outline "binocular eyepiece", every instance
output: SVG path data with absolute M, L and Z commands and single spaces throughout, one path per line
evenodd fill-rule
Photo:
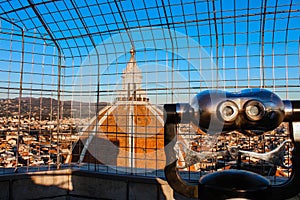
M 288 121 L 293 113 L 292 106 L 290 101 L 282 101 L 276 94 L 264 89 L 245 89 L 238 93 L 233 93 L 217 90 L 210 90 L 204 91 L 196 95 L 191 104 L 178 104 L 176 110 L 179 122 L 192 122 L 205 132 L 209 131 L 228 131 L 239 130 L 245 133 L 250 133 L 258 135 L 276 128 L 284 121 Z M 295 116 L 299 118 L 299 113 Z

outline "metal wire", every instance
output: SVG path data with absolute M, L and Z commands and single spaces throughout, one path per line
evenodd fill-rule
M 1 119 L 4 124 L 1 128 L 1 165 L 4 173 L 15 169 L 28 171 L 37 169 L 41 170 L 75 165 L 84 169 L 117 173 L 134 173 L 138 170 L 134 167 L 140 163 L 140 173 L 149 176 L 160 176 L 164 159 L 160 157 L 161 139 L 161 105 L 167 103 L 190 102 L 195 94 L 206 89 L 222 89 L 230 91 L 238 91 L 244 88 L 257 88 L 262 87 L 273 91 L 284 99 L 299 99 L 300 27 L 300 3 L 296 1 L 234 1 L 168 1 L 88 1 L 33 1 L 12 0 L 0 2 L 0 69 Z M 123 152 L 114 168 L 108 168 L 95 158 L 101 155 L 101 151 L 93 153 L 90 147 L 84 164 L 73 160 L 79 158 L 89 139 L 100 138 L 102 129 L 106 131 L 113 142 L 119 142 L 120 148 Z M 133 96 L 124 94 L 125 70 L 129 63 L 137 66 L 142 72 L 141 87 L 137 88 L 135 80 L 127 88 L 135 88 Z M 136 94 L 140 94 L 139 107 L 135 107 L 132 100 L 123 105 L 117 100 L 126 96 L 137 100 Z M 108 122 L 112 121 L 110 113 L 114 114 L 115 120 L 126 119 L 128 124 L 112 125 L 118 128 L 111 128 Z M 134 137 L 133 133 L 144 135 L 150 130 L 158 132 L 153 138 L 146 137 L 143 141 Z M 154 123 L 141 130 L 137 124 L 146 119 L 152 119 Z M 95 115 L 101 113 L 104 109 L 110 109 L 109 113 L 103 113 L 103 120 L 94 120 Z M 133 131 L 128 135 L 123 135 L 122 129 Z M 122 144 L 123 139 L 130 141 L 132 146 Z M 143 116 L 134 117 L 133 112 L 138 112 Z M 133 62 L 130 48 L 135 51 Z M 190 180 L 194 174 L 191 170 L 189 176 Z M 180 125 L 188 129 L 192 129 L 187 125 Z M 266 138 L 259 139 L 267 144 Z M 15 145 L 11 138 L 17 138 Z M 127 111 L 117 113 L 118 109 Z M 233 138 L 237 140 L 246 140 L 243 138 Z M 141 102 L 147 107 L 140 107 Z M 25 140 L 35 141 L 31 144 Z M 137 155 L 133 152 L 144 152 Z M 94 123 L 94 129 L 89 126 Z M 142 144 L 132 144 L 138 141 Z M 146 157 L 153 151 L 153 155 Z M 130 164 L 126 162 L 130 158 Z

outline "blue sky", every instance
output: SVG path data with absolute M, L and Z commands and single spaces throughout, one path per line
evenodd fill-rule
M 188 101 L 191 95 L 205 89 L 199 77 L 206 80 L 206 86 L 217 85 L 222 89 L 237 91 L 249 87 L 262 87 L 262 75 L 267 88 L 276 92 L 283 98 L 299 98 L 299 71 L 300 3 L 296 0 L 291 3 L 282 0 L 274 1 L 267 1 L 267 6 L 256 0 L 244 1 L 215 1 L 216 16 L 212 13 L 213 6 L 212 2 L 200 1 L 130 1 L 99 3 L 90 0 L 88 7 L 84 1 L 74 1 L 74 5 L 65 1 L 36 6 L 62 50 L 64 58 L 61 63 L 67 67 L 62 70 L 62 87 L 66 92 L 64 98 L 68 99 L 75 95 L 71 93 L 84 83 L 79 83 L 77 78 L 81 68 L 91 84 L 86 84 L 91 95 L 95 95 L 95 85 L 98 65 L 91 39 L 97 46 L 100 62 L 100 69 L 101 97 L 103 101 L 115 94 L 112 88 L 116 88 L 126 64 L 130 57 L 129 51 L 132 45 L 130 39 L 132 38 L 137 51 L 136 58 L 138 64 L 144 73 L 143 85 L 145 90 L 149 90 L 150 98 L 157 103 L 169 102 L 176 99 Z M 33 92 L 35 96 L 51 96 L 55 97 L 56 93 L 51 91 L 57 89 L 57 49 L 46 34 L 47 40 L 35 39 L 30 36 L 41 36 L 45 31 L 31 9 L 1 15 L 2 12 L 12 10 L 12 3 L 16 8 L 26 6 L 24 2 L 12 1 L 11 5 L 2 2 L 0 11 L 1 17 L 8 19 L 13 18 L 16 23 L 25 29 L 25 41 L 24 88 L 37 90 Z M 12 96 L 18 95 L 18 90 L 7 90 L 19 87 L 19 77 L 22 43 L 17 28 L 2 20 L 0 33 L 0 58 L 1 92 L 4 97 L 10 91 Z M 172 93 L 187 93 L 185 97 L 170 97 L 172 87 L 177 89 Z M 266 6 L 266 16 L 261 14 L 264 10 L 262 6 Z M 24 95 L 32 95 L 29 90 L 25 90 Z M 74 10 L 74 6 L 78 9 L 80 15 Z M 212 75 L 214 82 L 209 84 Z M 205 69 L 211 70 L 208 75 Z M 83 29 L 87 24 L 88 30 Z M 123 28 L 128 28 L 128 33 Z M 91 65 L 86 67 L 86 62 Z M 122 12 L 118 13 L 118 7 Z M 91 32 L 91 38 L 87 36 Z M 64 37 L 68 39 L 59 39 Z M 125 25 L 122 20 L 126 21 Z M 177 77 L 178 81 L 173 78 Z

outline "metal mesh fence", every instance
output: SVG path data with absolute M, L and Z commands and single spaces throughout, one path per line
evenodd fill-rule
M 24 172 L 65 167 L 72 167 L 103 172 L 163 176 L 162 170 L 165 164 L 163 141 L 163 128 L 164 122 L 162 105 L 166 103 L 189 102 L 199 92 L 208 89 L 219 89 L 236 92 L 244 88 L 265 88 L 275 92 L 283 99 L 299 99 L 299 74 L 300 2 L 294 0 L 288 1 L 234 1 L 105 1 L 31 1 L 12 0 L 14 1 L 0 1 L 0 45 L 1 143 L 1 169 L 3 173 L 10 173 L 17 169 Z M 280 128 L 259 138 L 245 138 L 236 133 L 232 136 L 221 136 L 214 150 L 220 151 L 233 141 L 243 142 L 246 150 L 265 152 L 278 146 L 288 134 L 288 128 L 283 124 Z M 183 170 L 183 176 L 193 180 L 202 174 L 214 170 L 226 168 L 227 163 L 216 167 L 220 162 L 208 160 L 195 168 Z M 203 141 L 201 134 L 194 134 L 198 131 L 189 124 L 181 124 L 178 128 L 184 140 L 188 140 L 189 148 L 197 151 Z M 275 169 L 263 163 L 253 166 L 254 160 L 245 157 L 251 167 L 267 176 L 288 178 L 290 171 Z M 231 161 L 221 158 L 221 162 L 226 163 Z

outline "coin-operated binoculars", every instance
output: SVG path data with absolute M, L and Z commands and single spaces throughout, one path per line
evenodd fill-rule
M 191 104 L 166 104 L 164 107 L 165 111 L 165 124 L 164 128 L 165 140 L 164 142 L 165 146 L 167 165 L 165 168 L 165 175 L 168 182 L 173 189 L 178 193 L 190 198 L 207 199 L 227 199 L 234 198 L 257 199 L 285 199 L 297 195 L 300 191 L 300 130 L 298 127 L 300 119 L 300 101 L 281 100 L 276 94 L 264 89 L 247 89 L 237 93 L 232 93 L 220 91 L 205 91 L 197 94 Z M 174 148 L 177 144 L 178 124 L 183 123 L 191 124 L 202 130 L 207 135 L 213 135 L 236 132 L 248 138 L 263 137 L 265 133 L 272 131 L 280 126 L 282 122 L 287 122 L 289 131 L 288 139 L 284 138 L 278 147 L 266 152 L 255 152 L 250 149 L 244 150 L 237 144 L 234 146 L 228 146 L 226 151 L 212 151 L 211 155 L 229 157 L 236 163 L 234 167 L 229 169 L 225 167 L 210 173 L 201 176 L 199 183 L 195 183 L 189 182 L 181 178 L 179 169 L 177 164 L 178 157 Z M 246 169 L 243 168 L 243 156 L 253 157 L 263 162 L 289 170 L 290 176 L 283 182 L 279 184 L 273 184 L 271 180 L 265 175 L 260 174 L 250 170 L 251 166 Z M 201 161 L 203 155 L 199 152 L 195 152 L 189 148 L 185 153 L 185 168 Z M 286 160 L 287 142 L 292 148 L 288 163 Z

